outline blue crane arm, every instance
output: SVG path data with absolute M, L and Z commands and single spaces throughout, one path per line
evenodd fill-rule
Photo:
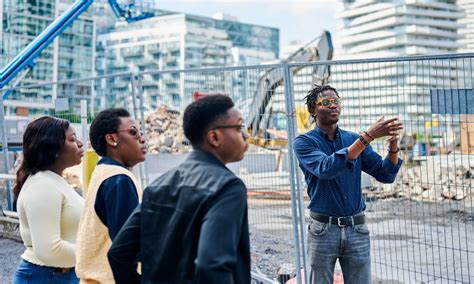
M 136 3 L 125 4 L 127 5 L 123 5 L 122 4 L 123 8 L 118 4 L 116 0 L 108 0 L 109 3 L 113 11 L 118 18 L 125 18 L 125 20 L 129 23 L 134 22 L 148 18 L 154 16 L 154 14 L 149 12 L 144 12 L 137 8 L 135 4 Z
M 92 4 L 94 0 L 77 0 L 74 4 L 59 17 L 56 19 L 28 45 L 9 63 L 0 71 L 0 88 L 2 88 L 8 84 L 15 76 L 25 68 L 34 66 L 34 61 L 47 46 L 60 34 L 68 27 Z
M 59 17 L 55 20 L 29 44 L 10 62 L 0 71 L 0 89 L 4 87 L 20 72 L 25 68 L 34 66 L 34 62 L 43 50 L 60 34 L 76 20 L 95 0 L 77 0 L 74 4 Z M 153 13 L 144 13 L 137 9 L 135 4 L 129 4 L 125 6 L 125 9 L 122 9 L 115 0 L 108 0 L 116 16 L 125 18 L 129 22 L 133 22 L 154 16 Z M 7 95 L 12 92 L 7 92 L 6 95 Z

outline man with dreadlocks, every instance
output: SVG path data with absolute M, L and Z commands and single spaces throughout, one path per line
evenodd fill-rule
M 294 149 L 308 186 L 310 217 L 308 240 L 308 249 L 311 267 L 310 283 L 332 283 L 335 264 L 338 258 L 341 266 L 345 283 L 370 283 L 370 240 L 364 212 L 366 208 L 361 189 L 361 171 L 368 173 L 382 183 L 392 183 L 396 177 L 402 162 L 398 157 L 398 130 L 402 129 L 402 123 L 395 118 L 385 120 L 383 116 L 366 130 L 359 133 L 350 132 L 339 128 L 338 123 L 341 110 L 341 99 L 336 89 L 328 85 L 322 86 L 315 85 L 308 93 L 305 99 L 308 110 L 317 122 L 314 129 L 295 138 Z M 374 139 L 388 136 L 388 153 L 384 159 L 371 148 L 370 144 Z

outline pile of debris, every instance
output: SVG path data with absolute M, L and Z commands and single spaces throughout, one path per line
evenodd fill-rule
M 182 126 L 182 117 L 179 112 L 170 110 L 165 106 L 160 106 L 152 113 L 145 117 L 145 124 L 147 139 L 147 143 L 149 147 L 149 153 L 182 153 L 190 150 L 191 148 L 187 139 L 185 138 Z
M 77 173 L 70 171 L 69 171 L 66 169 L 63 173 L 63 177 L 70 186 L 78 192 L 78 193 L 82 195 L 82 185 L 81 178 Z
M 451 155 L 428 156 L 424 157 L 424 160 L 420 160 L 418 165 L 403 166 L 399 173 L 396 183 L 392 184 L 379 185 L 375 186 L 384 190 L 377 191 L 380 195 L 391 193 L 387 196 L 394 197 L 406 197 L 414 200 L 427 201 L 460 200 L 467 198 L 474 198 L 474 159 L 470 155 L 450 154 Z
M 66 168 L 64 172 L 63 173 L 63 177 L 69 185 L 75 189 L 78 193 L 82 194 L 82 164 L 78 165 L 72 167 Z M 11 174 L 17 175 L 16 174 L 23 160 L 23 154 L 24 153 L 20 152 L 15 154 L 12 168 L 9 171 L 10 175 Z M 0 187 L 4 187 L 4 181 L 0 181 Z

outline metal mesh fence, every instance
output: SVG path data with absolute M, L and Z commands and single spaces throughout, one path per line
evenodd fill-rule
M 344 103 L 339 126 L 344 129 L 359 132 L 366 129 L 383 115 L 387 118 L 396 116 L 404 123 L 404 129 L 400 134 L 401 157 L 404 163 L 395 183 L 389 185 L 380 183 L 363 174 L 363 192 L 366 199 L 368 221 L 371 237 L 372 274 L 377 280 L 396 280 L 406 283 L 427 283 L 473 282 L 474 278 L 472 268 L 474 263 L 473 220 L 472 162 L 473 130 L 472 58 L 468 56 L 448 56 L 335 62 L 331 63 L 331 75 L 329 83 L 337 89 Z M 323 63 L 296 65 L 303 68 L 294 78 L 294 91 L 297 115 L 299 108 L 305 108 L 302 98 L 309 89 L 314 67 Z M 373 143 L 374 149 L 384 157 L 387 153 L 387 144 L 380 139 Z
M 182 161 L 191 148 L 185 141 L 181 126 L 181 117 L 186 106 L 196 97 L 217 94 L 226 94 L 230 96 L 241 111 L 245 122 L 249 124 L 261 120 L 260 125 L 269 125 L 268 129 L 286 133 L 286 118 L 283 105 L 271 115 L 259 111 L 253 106 L 257 103 L 254 98 L 267 93 L 259 94 L 258 88 L 263 82 L 259 82 L 263 74 L 276 70 L 281 74 L 281 69 L 269 67 L 257 67 L 255 68 L 237 68 L 202 70 L 175 72 L 152 72 L 142 75 L 141 81 L 146 109 L 150 113 L 146 116 L 148 141 L 151 151 L 147 158 L 147 167 L 151 180 Z M 240 162 L 228 165 L 230 169 L 243 179 L 248 188 L 249 216 L 251 236 L 253 270 L 275 278 L 277 274 L 277 269 L 284 264 L 293 264 L 295 260 L 294 243 L 290 197 L 289 177 L 287 169 L 286 156 L 287 148 L 286 144 L 277 145 L 276 140 L 285 140 L 269 135 L 261 135 L 261 139 L 253 141 L 244 159 Z M 273 96 L 275 100 L 284 101 L 284 94 L 279 88 Z M 254 126 L 255 133 L 266 130 Z M 261 106 L 270 109 L 272 104 Z M 173 121 L 168 126 L 165 121 Z
M 388 185 L 381 184 L 364 174 L 362 181 L 371 238 L 372 273 L 374 280 L 397 280 L 405 283 L 430 282 L 474 282 L 473 219 L 473 198 L 474 98 L 472 92 L 472 55 L 463 55 L 321 62 L 315 63 L 147 72 L 104 76 L 85 80 L 74 80 L 42 85 L 18 87 L 5 102 L 6 115 L 19 115 L 28 108 L 30 116 L 48 114 L 67 119 L 81 127 L 81 100 L 87 103 L 87 124 L 99 110 L 109 107 L 126 107 L 142 125 L 149 147 L 149 152 L 144 167 L 138 174 L 144 185 L 183 161 L 191 148 L 182 131 L 182 115 L 186 106 L 196 97 L 221 93 L 232 97 L 248 126 L 251 146 L 242 162 L 227 165 L 247 184 L 253 270 L 275 280 L 281 267 L 307 267 L 305 239 L 305 222 L 308 218 L 306 186 L 293 155 L 290 141 L 297 135 L 314 128 L 302 99 L 314 83 L 328 83 L 337 89 L 343 100 L 343 109 L 339 124 L 341 128 L 356 132 L 366 129 L 381 116 L 389 117 L 396 116 L 405 124 L 400 137 L 401 156 L 404 163 L 395 183 Z M 375 150 L 385 157 L 386 145 L 382 138 L 372 144 Z

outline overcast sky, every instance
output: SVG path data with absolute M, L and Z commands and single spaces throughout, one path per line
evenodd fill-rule
M 337 6 L 337 1 L 301 0 L 191 0 L 156 0 L 156 7 L 166 10 L 178 11 L 192 14 L 212 17 L 215 13 L 222 12 L 235 16 L 242 22 L 279 28 L 280 32 L 280 44 L 282 47 L 293 41 L 298 41 L 305 44 L 320 35 L 323 29 L 329 30 L 333 35 L 336 30 L 337 20 L 336 16 Z

